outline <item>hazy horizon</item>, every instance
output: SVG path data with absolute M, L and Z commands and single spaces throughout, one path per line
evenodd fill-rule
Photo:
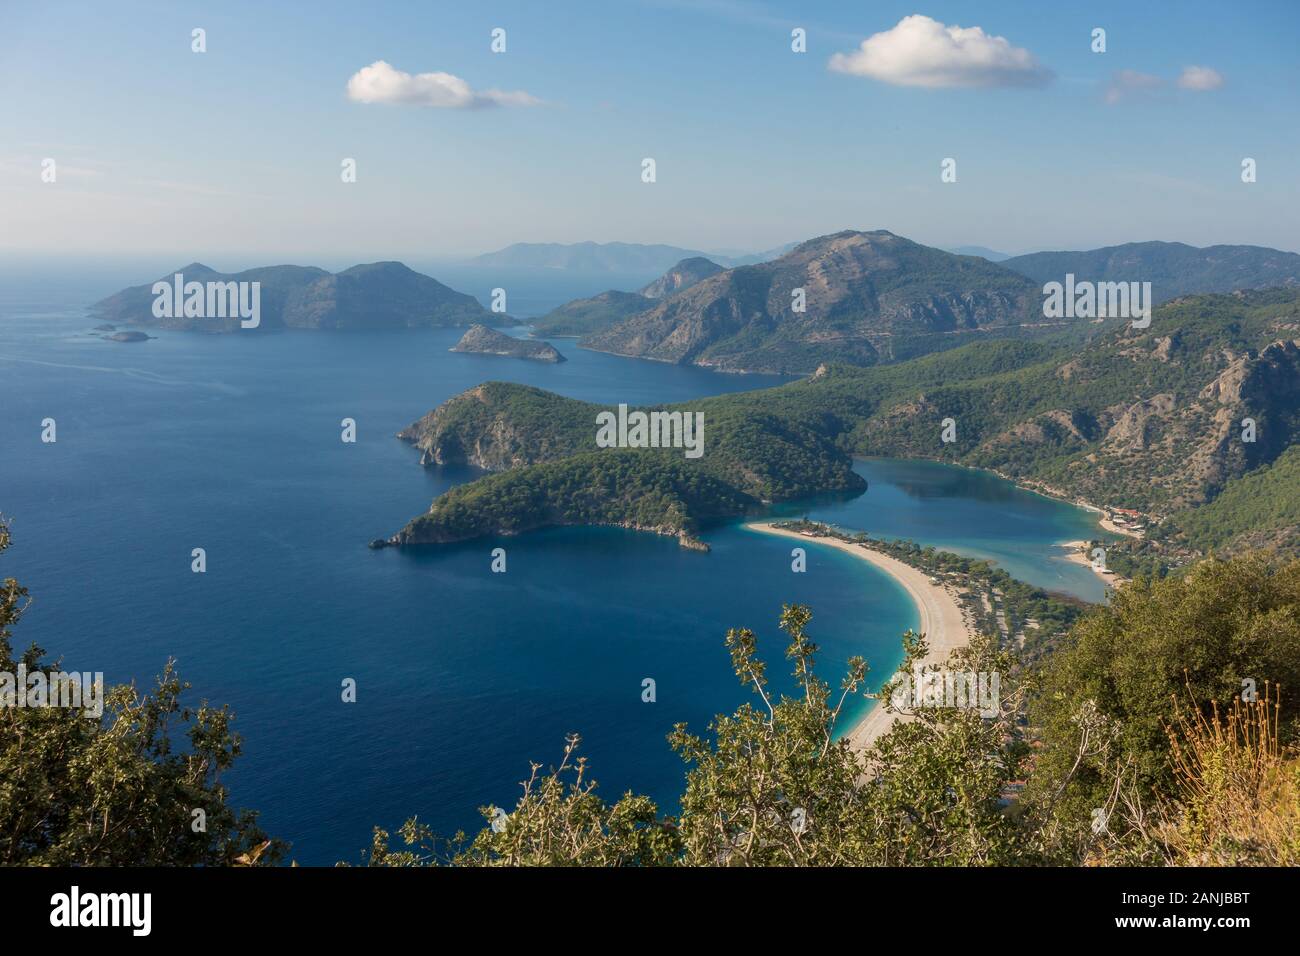
M 650 0 L 614 7 L 575 2 L 563 17 L 518 3 L 487 10 L 379 3 L 318 13 L 237 2 L 210 9 L 146 3 L 114 10 L 80 2 L 8 8 L 0 14 L 0 78 L 13 137 L 0 148 L 0 203 L 7 217 L 0 258 L 95 255 L 216 260 L 223 269 L 269 262 L 437 261 L 466 258 L 520 242 L 645 242 L 696 249 L 759 251 L 848 228 L 883 229 L 940 249 L 977 244 L 1006 253 L 1091 248 L 1159 238 L 1194 245 L 1245 244 L 1300 251 L 1300 190 L 1288 167 L 1300 149 L 1293 42 L 1300 15 L 1294 3 L 1258 2 L 1233 15 L 1202 1 L 1145 7 L 1103 2 L 1084 12 L 1013 2 L 978 10 L 957 2 L 803 5 L 719 0 L 697 4 Z M 955 182 L 941 182 L 941 163 L 955 159 Z M 655 159 L 655 182 L 641 181 L 645 158 Z M 1242 182 L 1241 163 L 1257 163 L 1256 181 Z M 344 161 L 355 160 L 355 182 L 343 182 Z M 1106 50 L 1093 52 L 1097 28 L 1106 30 Z M 42 181 L 45 160 L 53 160 L 58 179 Z M 498 28 L 506 48 L 491 50 Z
M 431 256 L 417 252 L 407 255 L 375 255 L 360 249 L 353 256 L 334 254 L 255 252 L 244 250 L 193 253 L 172 251 L 145 251 L 123 254 L 60 253 L 55 251 L 32 253 L 0 250 L 0 271 L 47 267 L 62 269 L 72 267 L 88 269 L 94 275 L 115 276 L 127 271 L 143 271 L 141 281 L 158 277 L 150 269 L 160 270 L 158 274 L 198 261 L 226 275 L 254 268 L 281 265 L 313 266 L 336 272 L 360 264 L 383 261 L 399 261 L 419 272 L 442 268 L 490 270 L 491 266 L 474 262 L 480 257 L 522 244 L 575 246 L 595 240 L 553 243 L 542 240 L 520 240 L 496 248 L 470 251 L 460 255 Z M 978 247 L 1010 257 L 1049 252 L 1088 251 L 1096 247 L 1078 245 L 1053 248 L 1008 249 L 991 247 L 977 241 L 938 246 L 892 230 L 887 230 L 910 240 L 947 251 Z M 610 240 L 596 245 L 664 245 L 724 257 L 739 258 L 770 251 L 766 249 L 705 249 L 685 243 L 626 240 Z M 563 268 L 537 269 L 541 272 L 589 274 L 593 276 L 619 273 L 615 270 Z M 1150 242 L 1180 243 L 1200 248 L 1206 247 L 1176 239 L 1146 239 L 1138 238 L 1110 244 L 1114 246 Z M 1263 246 L 1258 243 L 1216 243 L 1204 245 L 1246 245 L 1300 254 L 1300 246 L 1293 248 Z M 809 236 L 790 241 L 801 242 L 818 236 Z M 639 274 L 640 270 L 630 270 L 629 274 Z M 657 275 L 663 270 L 647 270 Z

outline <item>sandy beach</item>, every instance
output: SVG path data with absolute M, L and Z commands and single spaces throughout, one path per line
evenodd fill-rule
M 1099 519 L 1099 526 L 1103 529 L 1107 531 L 1121 536 L 1128 537 L 1138 540 L 1142 540 L 1143 536 L 1125 527 L 1120 526 L 1116 524 L 1103 511 L 1103 517 Z
M 1081 540 L 1065 542 L 1060 545 L 1065 551 L 1064 558 L 1072 563 L 1087 567 L 1101 580 L 1108 585 L 1114 585 L 1124 581 L 1114 571 L 1106 570 L 1098 570 L 1093 564 L 1089 555 L 1085 553 L 1084 549 L 1088 542 Z
M 947 588 L 934 582 L 923 572 L 888 555 L 834 538 L 813 536 L 778 528 L 767 522 L 752 522 L 745 526 L 756 531 L 795 539 L 841 550 L 869 563 L 888 574 L 904 587 L 918 609 L 921 633 L 927 638 L 928 652 L 922 663 L 940 665 L 947 663 L 950 651 L 970 643 L 971 632 L 956 596 Z M 877 703 L 847 735 L 854 750 L 865 750 L 897 720 L 902 718 Z M 884 675 L 873 672 L 870 679 L 877 685 L 885 679 Z

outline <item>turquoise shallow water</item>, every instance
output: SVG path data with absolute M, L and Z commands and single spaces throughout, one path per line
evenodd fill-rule
M 833 683 L 849 655 L 866 654 L 881 679 L 899 662 L 898 635 L 917 621 L 901 587 L 865 563 L 827 549 L 810 549 L 808 574 L 792 574 L 788 543 L 731 526 L 710 530 L 711 554 L 684 553 L 673 541 L 615 529 L 562 529 L 432 551 L 369 551 L 364 542 L 393 530 L 468 473 L 420 469 L 415 452 L 392 434 L 443 400 L 487 378 L 506 378 L 601 402 L 661 402 L 776 383 L 774 378 L 738 377 L 588 353 L 559 342 L 571 361 L 555 367 L 447 352 L 457 331 L 383 335 L 288 334 L 255 338 L 168 333 L 141 345 L 107 343 L 84 334 L 91 324 L 72 303 L 51 308 L 0 296 L 0 510 L 12 519 L 15 544 L 0 569 L 30 587 L 34 602 L 15 635 L 21 645 L 36 642 L 78 669 L 103 670 L 110 681 L 148 682 L 172 656 L 199 696 L 234 707 L 246 754 L 227 779 L 237 803 L 261 810 L 266 828 L 294 843 L 293 857 L 306 865 L 357 859 L 374 825 L 393 827 L 414 813 L 444 833 L 476 824 L 478 805 L 512 804 L 530 761 L 557 760 L 566 733 L 582 732 L 594 775 L 609 795 L 636 788 L 672 806 L 683 772 L 663 737 L 678 720 L 702 731 L 713 714 L 749 698 L 730 671 L 722 637 L 729 626 L 753 627 L 779 687 L 788 687 L 776 621 L 783 601 L 810 602 L 826 675 Z M 915 499 L 916 484 L 899 465 L 865 462 L 872 489 L 861 499 L 818 511 L 845 524 Z M 913 528 L 989 507 L 991 492 L 940 480 Z M 1061 528 L 1057 519 L 1029 521 L 1010 539 L 996 536 L 996 522 L 967 544 L 987 541 L 1028 561 Z M 358 420 L 358 443 L 341 444 L 338 423 L 345 415 Z M 489 551 L 507 547 L 508 573 L 489 573 Z M 1040 507 L 1013 495 L 1000 505 L 1013 517 Z M 359 683 L 356 704 L 340 702 L 340 682 L 349 676 Z M 190 573 L 192 547 L 207 549 L 208 573 Z M 40 421 L 57 419 L 58 443 L 40 443 Z M 656 702 L 641 701 L 644 678 L 656 681 Z
M 868 492 L 850 501 L 811 505 L 796 510 L 811 517 L 887 539 L 905 538 L 963 555 L 991 559 L 1013 576 L 1048 590 L 1068 593 L 1097 603 L 1104 599 L 1105 584 L 1091 569 L 1064 559 L 1061 542 L 1114 537 L 1100 530 L 1095 513 L 1020 488 L 992 474 L 933 462 L 862 458 L 854 467 L 869 482 Z

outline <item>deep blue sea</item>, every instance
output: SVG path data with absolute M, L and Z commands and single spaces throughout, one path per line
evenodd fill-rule
M 293 844 L 292 857 L 304 865 L 360 860 L 375 824 L 392 828 L 414 814 L 444 833 L 479 825 L 477 806 L 513 804 L 531 761 L 557 761 L 567 733 L 579 732 L 602 792 L 646 791 L 672 810 L 684 771 L 664 737 L 678 720 L 698 729 L 749 697 L 731 673 L 723 639 L 727 627 L 754 627 L 775 678 L 785 669 L 776 621 L 783 602 L 809 602 L 824 675 L 834 684 L 849 655 L 867 655 L 877 684 L 899 663 L 898 635 L 918 620 L 902 589 L 869 565 L 829 549 L 811 548 L 807 574 L 791 573 L 789 542 L 729 526 L 706 533 L 712 553 L 684 552 L 670 539 L 612 529 L 565 529 L 428 551 L 367 550 L 366 541 L 392 533 L 468 472 L 427 470 L 393 433 L 459 391 L 488 379 L 508 379 L 599 402 L 655 403 L 778 384 L 777 377 L 727 375 L 585 352 L 559 339 L 568 362 L 554 366 L 447 352 L 460 333 L 205 335 L 161 332 L 149 343 L 112 343 L 93 336 L 83 306 L 138 275 L 94 289 L 8 281 L 0 287 L 0 511 L 11 520 L 14 543 L 0 569 L 29 587 L 34 602 L 15 632 L 16 644 L 38 643 L 68 666 L 146 687 L 171 656 L 198 698 L 232 705 L 245 753 L 227 779 L 236 804 L 260 810 L 265 828 Z M 839 524 L 993 557 L 1026 579 L 1095 598 L 1101 591 L 1090 572 L 1060 562 L 1056 543 L 1093 532 L 1093 516 L 986 475 L 927 463 L 863 460 L 870 491 L 854 501 L 811 505 L 806 511 Z M 520 294 L 536 307 L 590 291 L 556 287 Z M 508 573 L 490 573 L 490 550 L 507 548 Z M 339 441 L 343 417 L 358 421 L 357 443 Z M 207 573 L 190 572 L 194 547 L 206 549 Z M 339 699 L 344 678 L 358 682 L 356 704 Z M 44 418 L 57 421 L 57 443 L 39 440 Z M 643 679 L 656 681 L 656 702 L 642 702 Z

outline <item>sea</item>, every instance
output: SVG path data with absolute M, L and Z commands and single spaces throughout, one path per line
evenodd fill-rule
M 705 734 L 713 717 L 754 698 L 732 673 L 724 640 L 729 628 L 752 628 L 777 692 L 792 692 L 777 622 L 785 603 L 810 604 L 819 673 L 835 687 L 849 657 L 865 655 L 877 687 L 901 661 L 900 635 L 919 621 L 903 589 L 873 566 L 829 548 L 809 546 L 807 572 L 793 572 L 790 542 L 727 523 L 705 531 L 709 554 L 681 550 L 673 540 L 617 528 L 568 528 L 426 550 L 369 550 L 366 542 L 391 534 L 448 488 L 476 477 L 471 470 L 426 468 L 395 433 L 458 392 L 490 379 L 521 382 L 596 403 L 659 403 L 779 385 L 781 376 L 739 376 L 586 352 L 565 338 L 552 340 L 569 361 L 554 365 L 448 352 L 461 331 L 202 335 L 150 330 L 150 342 L 114 343 L 93 332 L 90 302 L 151 275 L 101 270 L 76 280 L 0 268 L 0 513 L 10 522 L 13 545 L 0 559 L 0 577 L 15 577 L 31 591 L 31 605 L 12 635 L 18 647 L 36 643 L 66 666 L 148 690 L 169 659 L 192 686 L 188 699 L 231 706 L 244 752 L 224 779 L 235 805 L 257 810 L 265 830 L 291 843 L 290 858 L 305 866 L 362 862 L 374 826 L 394 829 L 412 815 L 446 835 L 483 826 L 482 807 L 512 807 L 533 763 L 553 765 L 574 733 L 602 794 L 646 793 L 673 813 L 686 769 L 665 738 L 677 722 Z M 1024 581 L 1098 601 L 1103 588 L 1091 571 L 1063 560 L 1061 542 L 1097 533 L 1095 514 L 1022 490 L 994 475 L 928 462 L 864 458 L 855 464 L 870 486 L 859 497 L 786 509 L 850 528 L 991 558 Z M 654 276 L 474 276 L 442 280 L 486 299 L 497 285 L 512 289 L 511 313 L 525 320 L 569 299 L 647 281 Z M 356 420 L 356 443 L 341 442 L 342 419 Z M 506 573 L 490 569 L 496 547 L 506 548 Z M 41 441 L 46 419 L 55 420 L 56 442 Z M 195 548 L 205 551 L 206 571 L 191 570 Z M 849 724 L 871 705 L 859 699 L 845 718 Z

